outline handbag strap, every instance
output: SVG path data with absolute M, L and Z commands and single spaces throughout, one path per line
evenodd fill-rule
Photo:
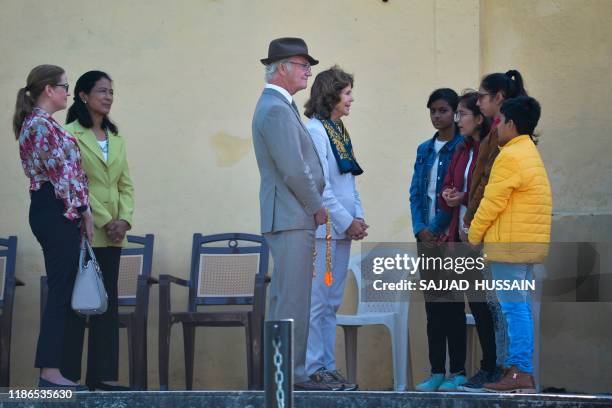
M 81 241 L 80 249 L 79 264 L 79 270 L 80 272 L 83 268 L 84 263 L 85 259 L 86 248 L 85 247 L 85 241 L 87 241 L 83 238 Z
M 81 241 L 80 255 L 79 260 L 79 269 L 82 269 L 83 266 L 85 262 L 86 251 L 89 255 L 90 259 L 95 260 L 93 261 L 97 262 L 92 248 L 90 242 L 85 238 L 84 237 Z

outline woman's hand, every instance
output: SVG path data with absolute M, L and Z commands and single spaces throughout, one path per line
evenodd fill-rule
M 105 225 L 104 228 L 106 232 L 108 237 L 114 242 L 120 242 L 124 239 L 127 232 L 131 228 L 130 224 L 126 221 L 121 219 L 122 220 L 114 220 Z
M 464 225 L 464 228 L 459 228 L 459 236 L 461 241 L 464 242 L 468 242 L 468 237 L 469 227 L 465 227 Z
M 442 197 L 445 201 L 448 206 L 448 199 L 449 195 L 455 192 L 456 190 L 454 187 L 452 188 L 446 188 L 446 189 L 442 191 L 441 195 Z
M 360 240 L 364 238 L 368 235 L 367 230 L 369 227 L 362 218 L 355 218 L 354 219 L 349 227 L 346 232 L 348 237 L 354 240 Z
M 453 186 L 453 188 L 449 188 L 443 191 L 442 193 L 442 197 L 445 201 L 448 206 L 451 207 L 455 207 L 459 205 L 462 201 L 466 193 L 462 192 L 458 192 Z
M 81 233 L 91 242 L 93 242 L 94 234 L 94 227 L 93 216 L 91 211 L 89 208 L 81 214 L 82 219 L 81 226 Z
M 429 229 L 425 228 L 418 233 L 417 236 L 418 241 L 423 242 L 426 248 L 431 248 L 435 247 L 437 239 L 437 236 L 430 231 Z
M 435 235 L 428 229 L 426 228 L 422 230 L 417 234 L 417 238 L 422 242 L 432 242 L 436 240 L 436 239 Z

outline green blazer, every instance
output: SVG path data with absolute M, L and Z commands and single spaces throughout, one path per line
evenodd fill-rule
M 134 206 L 134 192 L 132 180 L 129 175 L 124 138 L 117 134 L 109 133 L 108 162 L 104 162 L 104 157 L 92 129 L 83 128 L 77 120 L 63 127 L 76 138 L 80 149 L 82 165 L 88 179 L 90 203 L 93 215 L 95 228 L 93 247 L 124 246 L 128 240 L 118 243 L 112 242 L 107 236 L 103 227 L 112 220 L 124 219 L 132 226 Z

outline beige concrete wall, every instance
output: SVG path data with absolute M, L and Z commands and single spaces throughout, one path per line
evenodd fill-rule
M 612 27 L 609 23 L 612 12 L 612 2 L 606 0 L 592 1 L 568 0 L 561 1 L 543 0 L 536 1 L 522 0 L 507 1 L 487 0 L 482 2 L 482 73 L 488 73 L 515 68 L 523 72 L 528 92 L 542 103 L 542 116 L 540 123 L 541 143 L 540 148 L 552 183 L 555 212 L 585 212 L 608 213 L 612 210 L 612 165 L 610 159 L 612 116 L 607 112 L 612 99 L 612 42 Z
M 349 0 L 299 2 L 274 0 L 246 1 L 118 2 L 95 3 L 70 0 L 41 7 L 39 1 L 0 1 L 0 54 L 3 58 L 0 80 L 0 128 L 6 136 L 0 139 L 0 170 L 4 175 L 0 192 L 0 235 L 19 235 L 17 273 L 28 285 L 17 290 L 12 359 L 12 384 L 33 385 L 37 374 L 32 367 L 38 324 L 38 277 L 44 273 L 40 249 L 29 229 L 27 181 L 22 172 L 10 126 L 15 94 L 33 65 L 52 62 L 66 68 L 71 86 L 86 69 L 104 69 L 114 77 L 116 94 L 112 115 L 125 135 L 137 201 L 134 233 L 156 233 L 154 274 L 168 273 L 187 278 L 193 232 L 258 231 L 258 174 L 250 140 L 250 125 L 253 109 L 263 85 L 261 59 L 271 38 L 290 35 L 305 37 L 313 55 L 322 61 L 313 74 L 336 63 L 356 75 L 355 102 L 347 123 L 365 173 L 358 181 L 373 241 L 412 241 L 408 199 L 408 188 L 417 144 L 433 133 L 425 105 L 429 92 L 438 87 L 475 88 L 482 73 L 514 66 L 524 71 L 529 89 L 544 104 L 542 150 L 553 181 L 556 209 L 567 211 L 587 208 L 609 213 L 609 164 L 603 161 L 609 151 L 609 120 L 610 50 L 608 21 L 612 15 L 612 4 L 605 1 L 510 2 L 487 1 Z M 238 329 L 199 329 L 197 336 L 195 388 L 237 389 L 246 387 L 243 333 Z M 363 328 L 359 352 L 359 381 L 364 389 L 383 389 L 392 387 L 390 341 L 383 328 Z M 410 326 L 414 376 L 418 381 L 428 374 L 422 305 L 416 303 Z M 151 388 L 157 388 L 157 291 L 152 292 L 149 358 Z M 183 387 L 182 334 L 177 326 L 172 337 L 171 388 Z M 349 286 L 343 310 L 354 308 L 355 290 Z M 174 292 L 174 307 L 185 307 L 186 293 Z M 342 335 L 338 338 L 339 365 L 344 365 Z M 305 103 L 307 92 L 296 95 L 298 105 Z M 503 31 L 494 23 L 501 18 L 509 28 Z M 123 363 L 120 379 L 128 381 Z M 66 112 L 55 115 L 63 121 Z
M 612 100 L 612 27 L 609 23 L 612 17 L 612 2 L 567 0 L 508 1 L 486 0 L 481 2 L 481 36 L 482 74 L 515 68 L 523 72 L 527 91 L 542 103 L 542 114 L 539 127 L 541 136 L 539 145 L 552 185 L 555 216 L 552 238 L 557 241 L 609 241 L 610 215 L 612 208 L 612 165 L 608 155 L 612 152 L 612 116 L 607 112 Z M 612 311 L 609 303 L 549 303 L 542 306 L 542 385 L 591 392 L 610 392 L 610 383 L 599 379 L 610 376 L 612 363 L 609 322 Z

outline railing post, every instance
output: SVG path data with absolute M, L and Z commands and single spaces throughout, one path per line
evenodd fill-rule
M 265 404 L 266 408 L 293 408 L 293 319 L 285 319 L 287 320 L 265 321 L 264 346 L 264 376 Z

